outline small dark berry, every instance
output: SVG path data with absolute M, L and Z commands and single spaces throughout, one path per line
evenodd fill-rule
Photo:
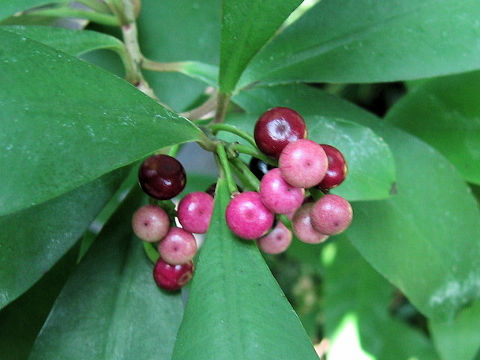
M 146 159 L 139 168 L 138 176 L 141 187 L 151 197 L 161 200 L 171 199 L 180 193 L 184 188 L 186 184 L 186 176 L 184 168 L 179 161 L 172 157 L 167 155 L 155 155 Z
M 256 177 L 260 180 L 261 180 L 266 173 L 270 170 L 274 168 L 272 165 L 268 164 L 261 160 L 254 157 L 252 157 L 249 163 L 249 168 Z
M 344 157 L 342 153 L 336 148 L 332 146 L 324 144 L 321 145 L 327 156 L 328 160 L 328 168 L 325 176 L 318 186 L 321 190 L 328 190 L 333 188 L 341 184 L 345 180 L 347 173 L 347 165 Z
M 177 265 L 172 265 L 167 263 L 162 259 L 160 257 L 154 267 L 153 274 L 154 279 L 157 285 L 162 288 L 166 290 L 177 290 L 184 286 L 185 284 L 189 282 L 193 275 L 194 269 L 194 265 L 193 260 L 185 264 Z
M 206 193 L 210 195 L 214 198 L 215 198 L 216 188 L 217 183 L 214 183 L 210 185 L 205 191 Z
M 277 107 L 269 110 L 259 117 L 254 130 L 254 135 L 255 141 L 260 150 L 267 155 L 278 158 L 284 147 L 290 143 L 307 137 L 307 131 L 305 123 L 302 117 L 292 109 L 284 107 Z

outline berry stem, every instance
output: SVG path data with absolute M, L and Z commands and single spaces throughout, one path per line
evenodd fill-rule
M 236 143 L 238 144 L 232 144 L 229 148 L 229 150 L 240 153 L 246 154 L 257 158 L 267 163 L 276 167 L 277 166 L 277 162 L 263 154 L 255 148 L 250 147 L 252 146 L 240 144 Z
M 241 160 L 237 158 L 232 158 L 234 159 L 230 159 L 230 160 L 239 173 L 241 173 L 240 177 L 244 178 L 249 186 L 256 191 L 258 191 L 260 183 L 258 179 L 245 164 Z
M 107 4 L 103 2 L 96 0 L 77 0 L 75 1 L 84 5 L 97 12 L 103 13 L 107 13 L 107 14 L 111 13 L 111 11 Z
M 320 190 L 315 188 L 310 188 L 309 191 L 310 195 L 313 197 L 314 201 L 316 201 L 326 195 Z
M 158 62 L 150 60 L 144 57 L 143 57 L 141 65 L 144 69 L 153 71 L 162 72 L 181 72 L 184 66 L 185 66 L 185 62 Z
M 210 125 L 210 129 L 214 135 L 220 131 L 222 131 L 229 132 L 238 136 L 244 139 L 249 142 L 252 146 L 256 148 L 256 144 L 254 138 L 247 133 L 240 129 L 234 126 L 222 123 L 218 123 L 220 124 L 214 124 Z
M 282 214 L 278 214 L 277 213 L 276 218 L 284 224 L 289 230 L 293 232 L 293 229 L 292 224 L 290 220 L 286 215 Z
M 154 244 L 144 241 L 142 241 L 143 243 L 144 252 L 153 264 L 155 264 L 159 258 L 160 257 L 158 252 L 155 247 Z
M 78 18 L 88 20 L 100 24 L 110 26 L 120 26 L 120 21 L 114 16 L 102 13 L 92 11 L 77 9 L 72 9 L 67 6 L 63 6 L 54 8 L 37 10 L 30 13 L 32 15 L 39 16 L 43 16 L 65 18 Z
M 258 191 L 258 185 L 255 185 L 255 182 L 252 182 L 249 176 L 244 174 L 244 172 L 237 166 L 236 165 L 232 158 L 230 161 L 234 172 L 241 182 L 244 189 L 247 190 Z
M 238 192 L 238 189 L 233 178 L 228 159 L 225 149 L 225 147 L 223 143 L 218 143 L 216 152 L 218 156 L 219 161 L 227 182 L 228 188 L 230 193 Z
M 230 95 L 223 93 L 219 93 L 218 95 L 217 108 L 214 119 L 212 122 L 215 123 L 222 123 L 224 120 L 227 110 L 230 99 Z

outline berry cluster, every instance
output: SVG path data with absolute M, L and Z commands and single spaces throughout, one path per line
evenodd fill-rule
M 205 192 L 193 192 L 182 198 L 178 205 L 177 212 L 169 215 L 161 206 L 151 204 L 140 207 L 133 216 L 132 225 L 134 232 L 141 240 L 152 243 L 158 243 L 158 252 L 160 256 L 155 265 L 153 273 L 154 279 L 159 287 L 169 290 L 178 290 L 190 280 L 193 275 L 194 268 L 193 259 L 197 250 L 197 243 L 193 233 L 203 234 L 207 232 L 213 210 L 213 197 Z M 158 200 L 169 200 L 176 196 L 184 189 L 186 182 L 185 170 L 179 161 L 169 155 L 155 155 L 146 159 L 140 167 L 138 175 L 140 186 L 151 198 Z M 175 214 L 182 227 L 175 226 Z
M 238 194 L 231 200 L 226 210 L 226 221 L 232 232 L 244 239 L 257 239 L 258 246 L 266 253 L 276 254 L 285 251 L 291 243 L 292 233 L 283 223 L 278 222 L 269 233 L 275 221 L 275 214 L 284 214 L 292 220 L 293 231 L 300 240 L 309 243 L 319 243 L 325 241 L 329 236 L 343 232 L 351 223 L 353 214 L 351 206 L 348 201 L 338 195 L 328 194 L 329 190 L 341 184 L 345 179 L 347 172 L 346 162 L 341 152 L 333 146 L 317 143 L 307 139 L 307 129 L 303 118 L 291 108 L 278 107 L 265 112 L 257 121 L 254 132 L 255 143 L 264 154 L 278 160 L 278 168 L 274 168 L 257 159 L 250 161 L 250 170 L 261 179 L 259 192 L 249 191 Z M 315 203 L 311 199 L 307 194 L 322 195 Z

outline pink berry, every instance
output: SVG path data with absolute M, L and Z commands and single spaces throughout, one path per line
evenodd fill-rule
M 349 202 L 340 196 L 331 194 L 324 196 L 314 204 L 311 210 L 312 226 L 318 231 L 330 235 L 338 234 L 344 231 L 351 223 L 353 216 L 353 211 Z
M 194 263 L 191 261 L 187 263 L 179 265 L 171 265 L 166 262 L 160 257 L 154 267 L 153 274 L 154 279 L 157 285 L 162 288 L 168 290 L 177 290 L 184 286 L 185 284 L 189 282 L 193 275 L 194 269 Z
M 168 263 L 174 265 L 183 264 L 192 260 L 197 250 L 196 240 L 192 234 L 180 228 L 172 227 L 163 240 L 159 243 L 158 250 L 162 258 Z
M 205 233 L 207 232 L 213 210 L 213 206 L 214 200 L 212 196 L 204 192 L 192 192 L 184 197 L 180 202 L 178 206 L 177 216 L 184 230 L 194 233 Z
M 226 220 L 227 224 L 233 233 L 242 238 L 247 239 L 255 239 L 260 237 L 263 235 L 272 227 L 274 219 L 274 215 L 264 206 L 258 193 L 249 191 L 240 194 L 231 200 L 226 209 Z
M 286 182 L 282 177 L 280 169 L 276 168 L 267 172 L 262 179 L 260 185 L 260 194 L 263 204 L 270 210 L 275 213 L 282 214 L 286 214 L 296 210 L 302 204 L 305 194 L 304 189 L 293 187 Z
M 304 203 L 296 212 L 294 216 L 292 221 L 293 229 L 294 233 L 298 239 L 305 243 L 316 244 L 323 242 L 328 238 L 328 235 L 321 233 L 314 229 L 312 225 L 311 220 L 310 212 L 313 206 L 313 203 Z
M 318 143 L 306 139 L 302 139 L 287 145 L 282 152 L 279 159 L 279 166 L 282 176 L 286 182 L 295 187 L 304 188 L 312 187 L 320 183 L 325 176 L 328 166 L 328 160 L 324 150 Z
M 270 254 L 278 254 L 284 252 L 289 246 L 292 240 L 292 234 L 290 230 L 282 223 L 278 222 L 275 228 L 271 232 L 257 240 L 258 247 L 264 252 Z
M 307 131 L 305 123 L 302 117 L 292 109 L 284 107 L 277 107 L 269 110 L 262 115 L 257 122 L 254 131 L 254 135 L 255 141 L 260 150 L 267 155 L 277 158 L 285 146 L 291 142 L 296 141 L 307 137 Z
M 138 209 L 133 216 L 132 223 L 133 230 L 137 237 L 144 241 L 151 242 L 156 242 L 161 240 L 168 232 L 170 225 L 169 217 L 163 209 L 155 205 L 145 205 Z
M 328 168 L 325 176 L 318 186 L 320 189 L 327 190 L 331 189 L 341 184 L 345 180 L 347 173 L 347 165 L 344 157 L 342 153 L 336 148 L 332 146 L 324 144 L 321 145 L 327 156 L 328 160 Z

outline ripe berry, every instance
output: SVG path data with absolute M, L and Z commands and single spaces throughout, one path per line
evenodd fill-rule
M 313 206 L 313 203 L 306 203 L 298 209 L 294 215 L 292 222 L 293 228 L 294 233 L 298 239 L 305 243 L 316 244 L 324 242 L 329 236 L 319 232 L 313 228 L 311 221 L 311 217 L 310 212 Z
M 168 290 L 177 290 L 184 286 L 185 284 L 189 282 L 193 275 L 194 269 L 194 265 L 192 261 L 184 264 L 178 265 L 171 265 L 166 262 L 160 257 L 154 267 L 153 274 L 154 279 L 157 285 L 162 288 Z
M 284 252 L 289 246 L 292 240 L 292 233 L 282 222 L 278 222 L 274 229 L 266 235 L 257 240 L 258 247 L 264 252 L 270 254 L 278 254 Z
M 313 141 L 305 139 L 302 139 L 287 145 L 282 152 L 279 159 L 279 166 L 282 176 L 286 182 L 295 187 L 304 188 L 308 188 L 316 185 L 320 183 L 325 175 L 328 165 L 328 161 L 325 152 L 320 145 Z
M 180 193 L 184 188 L 186 184 L 186 176 L 184 168 L 179 161 L 172 157 L 167 155 L 153 155 L 145 160 L 140 167 L 138 174 L 139 182 L 143 190 L 151 197 L 161 200 L 171 199 Z
M 170 264 L 175 265 L 187 263 L 192 260 L 197 250 L 196 240 L 192 234 L 180 228 L 172 227 L 163 240 L 159 243 L 158 250 L 163 259 Z
M 179 221 L 185 230 L 194 233 L 205 233 L 207 232 L 213 210 L 213 206 L 214 200 L 212 196 L 204 192 L 192 192 L 184 197 L 179 204 L 177 214 Z
M 319 232 L 330 235 L 338 234 L 344 231 L 351 223 L 353 215 L 353 211 L 349 202 L 340 196 L 331 194 L 324 196 L 315 203 L 312 208 L 310 213 L 313 227 Z
M 262 179 L 260 185 L 260 194 L 263 204 L 270 210 L 275 213 L 286 214 L 296 210 L 302 204 L 305 194 L 304 189 L 292 187 L 282 178 L 280 169 L 276 168 L 269 171 Z
M 256 177 L 261 180 L 266 173 L 270 170 L 274 168 L 272 165 L 268 164 L 261 160 L 254 157 L 252 157 L 249 163 L 249 168 Z
M 336 148 L 332 146 L 324 144 L 321 145 L 327 156 L 328 160 L 328 168 L 325 176 L 318 186 L 320 189 L 327 190 L 331 189 L 339 185 L 344 181 L 347 174 L 347 165 L 344 157 L 342 153 Z
M 156 242 L 161 240 L 168 232 L 170 224 L 169 217 L 163 209 L 154 205 L 146 205 L 139 208 L 132 217 L 132 224 L 133 230 L 137 237 L 144 241 L 151 242 Z
M 242 238 L 247 239 L 255 239 L 265 234 L 272 226 L 274 219 L 274 215 L 264 206 L 258 193 L 249 191 L 240 194 L 231 200 L 226 209 L 226 220 L 227 224 L 233 233 Z
M 302 117 L 292 109 L 284 107 L 277 107 L 269 110 L 261 115 L 256 124 L 254 131 L 254 135 L 255 141 L 260 150 L 267 155 L 278 158 L 284 147 L 288 144 L 307 137 L 307 131 L 305 123 Z

